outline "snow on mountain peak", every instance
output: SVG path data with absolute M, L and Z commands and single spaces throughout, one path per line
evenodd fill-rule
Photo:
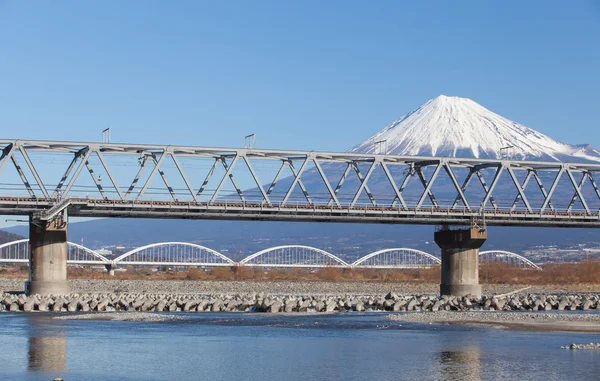
M 489 110 L 470 99 L 461 97 L 441 95 L 396 120 L 390 125 L 349 151 L 360 153 L 380 153 L 383 146 L 387 146 L 387 154 L 407 156 L 422 156 L 496 158 L 508 157 L 516 159 L 563 161 L 600 161 L 600 153 L 592 147 L 579 145 L 579 146 L 562 143 L 530 128 L 507 119 Z M 384 145 L 377 145 L 381 141 L 385 141 Z

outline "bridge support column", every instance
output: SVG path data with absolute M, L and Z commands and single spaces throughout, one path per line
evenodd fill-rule
M 110 264 L 105 265 L 105 267 L 107 271 L 110 276 L 114 276 L 115 274 L 115 265 L 113 265 L 112 263 Z
M 67 222 L 61 219 L 56 219 L 49 222 L 45 226 L 36 226 L 30 216 L 30 235 L 29 280 L 24 287 L 27 294 L 39 294 L 43 295 L 56 294 L 70 294 L 70 288 L 67 278 L 67 255 L 68 251 L 67 236 Z
M 442 263 L 441 272 L 441 277 L 440 294 L 445 295 L 462 296 L 469 295 L 481 296 L 481 286 L 479 282 L 478 262 L 479 250 L 487 238 L 487 230 L 474 227 L 469 229 L 450 230 L 446 228 L 436 232 L 434 237 L 436 243 L 441 249 L 441 259 Z

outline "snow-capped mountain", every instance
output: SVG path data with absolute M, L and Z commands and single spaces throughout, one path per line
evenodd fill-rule
M 578 162 L 585 161 L 600 162 L 600 151 L 588 145 L 572 145 L 560 142 L 528 127 L 505 118 L 489 110 L 468 98 L 454 97 L 441 95 L 396 120 L 390 125 L 350 150 L 359 153 L 384 153 L 407 156 L 419 156 L 497 158 L 508 157 L 519 160 L 572 161 Z

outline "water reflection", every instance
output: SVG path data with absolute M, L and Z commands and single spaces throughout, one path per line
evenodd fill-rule
M 67 338 L 63 329 L 62 329 L 46 317 L 36 316 L 32 314 L 29 319 L 28 358 L 28 369 L 32 371 L 58 372 L 67 370 L 66 360 L 67 356 Z
M 447 380 L 459 379 L 469 381 L 480 381 L 482 377 L 481 341 L 479 335 L 469 334 L 456 335 L 451 341 L 442 340 L 438 355 L 438 362 L 440 373 L 440 379 Z

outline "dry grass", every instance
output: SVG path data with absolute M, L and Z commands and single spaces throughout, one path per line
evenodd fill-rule
M 148 268 L 134 268 L 129 265 L 125 271 L 117 271 L 115 276 L 111 276 L 105 271 L 95 269 L 68 267 L 68 275 L 69 279 L 121 279 L 180 280 L 267 281 L 316 281 L 339 282 L 348 281 L 369 282 L 412 283 L 440 283 L 440 268 L 391 270 L 369 269 L 342 269 L 332 267 L 312 270 L 298 269 L 275 269 L 265 270 L 260 268 L 246 267 L 239 267 L 235 268 L 223 267 L 215 268 L 209 271 L 193 268 L 176 271 L 153 271 Z M 502 264 L 481 264 L 479 273 L 481 284 L 514 284 L 549 285 L 600 284 L 600 261 L 587 261 L 589 262 L 552 264 L 545 265 L 543 271 L 530 270 Z M 26 267 L 9 267 L 0 269 L 0 278 L 27 278 L 28 274 Z

